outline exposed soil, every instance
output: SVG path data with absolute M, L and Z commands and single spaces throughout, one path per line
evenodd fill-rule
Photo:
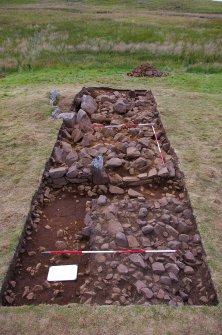
M 183 175 L 179 168 L 177 158 L 169 142 L 156 107 L 155 99 L 150 91 L 138 91 L 114 90 L 106 88 L 84 88 L 74 99 L 71 109 L 75 122 L 65 119 L 61 128 L 52 155 L 47 163 L 38 192 L 34 197 L 24 230 L 13 261 L 6 276 L 1 295 L 3 305 L 14 305 L 52 303 L 62 304 L 77 303 L 116 305 L 143 304 L 147 305 L 164 303 L 172 306 L 193 305 L 213 305 L 217 303 L 217 296 L 205 258 L 205 254 L 185 185 Z M 41 253 L 46 250 L 80 250 L 139 249 L 178 249 L 178 253 L 116 255 L 104 254 L 85 256 L 52 256 Z M 49 265 L 79 264 L 78 281 L 48 283 L 47 278 Z M 91 122 L 106 125 L 145 123 L 154 124 L 164 160 L 164 165 L 151 127 L 91 128 Z M 92 168 L 92 160 L 100 155 L 103 157 L 104 167 L 98 178 L 98 171 Z
M 139 77 L 165 77 L 169 75 L 168 73 L 159 71 L 159 70 L 155 68 L 150 64 L 148 62 L 137 67 L 133 70 L 131 72 L 127 73 L 128 76 Z

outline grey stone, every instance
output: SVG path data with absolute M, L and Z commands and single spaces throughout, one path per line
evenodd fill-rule
M 129 259 L 136 265 L 144 269 L 147 267 L 147 266 L 144 261 L 141 255 L 139 254 L 133 254 L 129 256 Z
M 109 188 L 109 192 L 112 194 L 124 194 L 124 190 L 122 188 L 112 185 L 110 185 Z
M 133 198 L 136 197 L 134 198 L 138 197 L 142 197 L 144 195 L 136 191 L 131 188 L 128 190 L 128 195 Z
M 187 233 L 189 231 L 189 227 L 188 226 L 185 222 L 180 220 L 178 223 L 177 228 L 180 233 Z
M 147 225 L 143 227 L 142 226 L 142 231 L 144 235 L 147 235 L 153 232 L 154 231 L 154 227 L 153 226 L 148 224 L 149 225 Z
M 79 172 L 76 165 L 72 165 L 69 169 L 67 173 L 66 172 L 66 177 L 69 178 L 76 178 L 78 176 L 78 172 Z
M 158 235 L 162 235 L 164 231 L 164 227 L 161 226 L 161 224 L 157 223 L 154 228 L 155 234 Z
M 97 204 L 101 206 L 102 206 L 106 205 L 107 201 L 107 197 L 104 195 L 100 195 L 98 199 L 97 200 Z
M 145 296 L 145 298 L 149 300 L 150 298 L 151 300 L 154 295 L 151 289 L 150 289 L 146 287 L 141 289 L 141 293 Z
M 73 127 L 76 122 L 76 113 L 70 112 L 72 113 L 61 113 L 56 117 L 59 119 L 61 119 L 62 117 L 65 126 L 68 128 L 73 128 Z
M 158 176 L 163 177 L 170 175 L 169 174 L 168 169 L 166 167 L 162 167 L 158 172 Z
M 140 170 L 147 166 L 147 160 L 145 158 L 141 157 L 137 158 L 133 163 L 132 166 L 136 169 Z
M 108 223 L 108 229 L 107 229 L 110 234 L 115 235 L 119 232 L 123 232 L 123 229 L 121 223 L 119 221 L 112 219 L 114 220 L 110 220 Z
M 57 168 L 50 168 L 49 173 L 50 176 L 54 179 L 63 177 L 66 173 L 68 169 L 67 167 L 59 167 Z
M 123 114 L 127 113 L 128 109 L 128 108 L 127 104 L 122 100 L 120 99 L 114 104 L 113 109 L 114 107 L 114 112 L 118 113 L 119 114 Z
M 76 120 L 78 124 L 80 129 L 82 130 L 86 130 L 90 128 L 91 124 L 91 121 L 86 112 L 82 109 L 80 109 L 77 114 L 77 116 Z
M 164 272 L 165 270 L 164 265 L 162 263 L 158 262 L 154 262 L 152 265 L 152 269 L 155 274 L 160 274 Z
M 75 151 L 73 151 L 67 154 L 69 155 L 66 156 L 66 160 L 65 161 L 68 166 L 70 166 L 75 162 L 77 161 L 79 157 L 78 158 L 78 153 Z
M 141 208 L 140 208 L 138 216 L 139 218 L 143 218 L 147 217 L 148 212 L 147 208 L 143 207 Z
M 181 246 L 181 242 L 180 242 L 176 240 L 171 240 L 173 241 L 168 242 L 168 244 L 167 244 L 170 249 L 179 249 Z
M 119 266 L 117 268 L 118 272 L 122 274 L 127 274 L 128 272 L 128 268 L 123 264 L 119 264 Z
M 176 264 L 172 263 L 167 263 L 165 266 L 165 267 L 168 272 L 172 272 L 176 275 L 178 274 L 180 270 L 178 266 Z
M 134 237 L 136 236 L 130 235 L 128 237 L 127 235 L 128 243 L 130 248 L 136 248 L 140 245 L 139 244 L 136 238 Z
M 166 225 L 166 230 L 169 234 L 170 235 L 174 237 L 175 238 L 177 238 L 179 234 L 178 231 L 171 226 L 170 225 Z
M 79 127 L 79 126 L 75 127 L 74 128 L 74 129 L 72 133 L 72 138 L 74 143 L 76 143 L 82 139 L 84 134 L 82 132 Z
M 97 108 L 97 104 L 95 100 L 89 95 L 83 95 L 81 102 L 81 109 L 82 109 L 87 113 L 91 115 L 92 114 L 96 112 Z
M 71 144 L 64 141 L 61 141 L 61 143 L 62 149 L 66 152 L 68 152 L 72 151 L 72 147 Z
M 60 163 L 64 162 L 67 154 L 67 152 L 66 152 L 62 149 L 58 147 L 55 147 L 53 151 L 53 157 L 55 161 Z
M 196 261 L 194 256 L 191 251 L 187 251 L 184 255 L 184 257 L 185 261 L 191 263 L 195 263 Z
M 116 244 L 122 247 L 128 247 L 129 245 L 128 246 L 128 241 L 125 234 L 123 232 L 119 232 L 116 234 L 115 241 L 116 239 Z
M 144 137 L 142 138 L 141 138 L 137 141 L 144 147 L 148 147 L 149 145 L 150 140 L 148 138 Z
M 148 178 L 152 178 L 157 176 L 158 174 L 157 170 L 155 169 L 157 168 L 152 168 L 148 173 Z
M 161 221 L 163 221 L 165 223 L 169 223 L 170 221 L 170 217 L 171 219 L 170 215 L 166 214 L 163 214 L 161 217 Z
M 111 158 L 111 159 L 107 161 L 106 165 L 108 166 L 106 167 L 112 167 L 110 168 L 115 167 L 120 167 L 122 164 L 123 163 L 121 159 L 117 158 Z
M 167 276 L 161 276 L 160 278 L 160 282 L 165 285 L 170 286 L 172 284 L 172 280 Z
M 138 293 L 141 293 L 141 290 L 144 288 L 146 288 L 146 285 L 143 281 L 139 280 L 134 284 L 136 288 Z
M 140 156 L 140 152 L 137 148 L 133 147 L 128 147 L 127 150 L 127 157 L 130 158 L 136 158 Z

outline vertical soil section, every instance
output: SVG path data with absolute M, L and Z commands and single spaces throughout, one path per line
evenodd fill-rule
M 46 165 L 38 192 L 33 198 L 27 221 L 12 263 L 6 276 L 1 295 L 3 305 L 88 303 L 93 304 L 119 305 L 142 304 L 148 305 L 165 303 L 172 306 L 193 305 L 217 305 L 217 296 L 205 258 L 205 254 L 185 185 L 183 173 L 179 169 L 178 160 L 167 137 L 158 112 L 156 102 L 151 91 L 139 91 L 117 90 L 106 88 L 83 88 L 75 98 L 69 114 L 60 115 L 64 120 L 51 156 Z M 143 249 L 151 250 L 176 249 L 178 253 L 142 254 L 103 254 L 54 256 L 41 253 L 47 250 L 98 250 Z M 76 281 L 48 283 L 47 278 L 49 266 L 50 265 L 79 264 L 78 278 Z

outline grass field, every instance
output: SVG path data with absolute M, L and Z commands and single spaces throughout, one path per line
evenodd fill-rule
M 1 181 L 0 186 L 0 277 L 1 283 L 17 243 L 29 206 L 32 195 L 38 184 L 44 164 L 51 152 L 60 124 L 51 120 L 48 92 L 56 87 L 62 94 L 61 104 L 68 103 L 83 86 L 102 86 L 153 89 L 167 133 L 179 157 L 197 219 L 220 302 L 222 298 L 222 270 L 221 253 L 222 225 L 221 221 L 222 177 L 221 133 L 222 129 L 222 3 L 196 0 L 178 1 L 171 0 L 141 1 L 20 1 L 0 1 L 0 73 L 4 73 L 7 77 L 0 79 L 0 151 L 1 155 L 0 170 Z M 133 306 L 125 308 L 77 305 L 0 308 L 0 334 L 8 335 L 21 334 L 65 334 L 96 335 L 161 334 L 222 334 L 222 303 L 215 307 L 193 307 L 173 308 L 162 306 L 143 307 Z M 126 73 L 142 62 L 150 62 L 161 70 L 169 71 L 171 75 L 165 78 L 143 79 L 127 77 Z

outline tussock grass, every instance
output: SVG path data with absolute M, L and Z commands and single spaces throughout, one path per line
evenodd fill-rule
M 109 57 L 132 54 L 139 61 L 141 56 L 160 58 L 167 57 L 175 62 L 192 64 L 201 62 L 208 63 L 221 63 L 222 55 L 222 33 L 221 28 L 222 18 L 213 19 L 207 18 L 180 17 L 172 15 L 166 17 L 140 12 L 133 16 L 132 12 L 126 12 L 122 17 L 117 8 L 111 13 L 105 15 L 90 11 L 83 6 L 82 12 L 78 13 L 61 8 L 46 9 L 37 7 L 19 11 L 3 9 L 0 17 L 1 21 L 0 54 L 0 67 L 2 71 L 32 69 L 43 67 L 49 67 L 61 64 L 75 64 L 76 58 L 81 58 L 83 53 L 87 53 L 89 58 L 94 54 L 99 55 L 103 54 Z

